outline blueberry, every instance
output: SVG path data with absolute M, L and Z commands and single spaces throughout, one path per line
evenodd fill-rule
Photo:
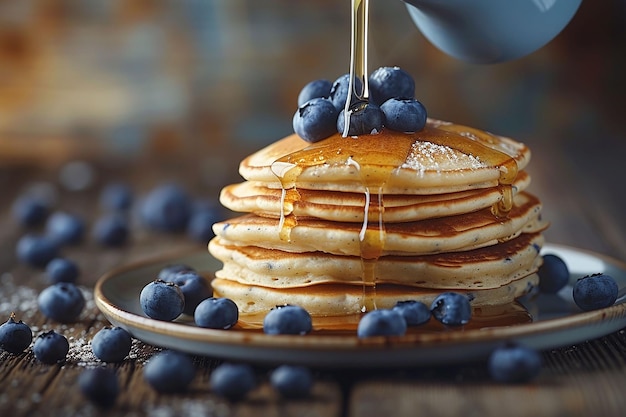
M 12 215 L 22 226 L 34 226 L 42 224 L 48 215 L 50 210 L 49 204 L 42 198 L 35 195 L 25 194 L 18 197 L 14 202 L 12 206 Z
M 41 236 L 30 234 L 28 234 L 23 236 L 18 240 L 16 248 L 16 255 L 19 260 L 24 263 L 34 267 L 41 268 L 45 267 L 51 260 L 57 257 L 59 250 L 57 243 L 51 239 L 45 236 Z
M 618 286 L 616 282 L 611 276 L 604 274 L 594 274 L 577 280 L 573 289 L 573 297 L 577 306 L 583 310 L 588 311 L 609 307 L 614 304 L 618 296 Z
M 556 255 L 551 254 L 543 255 L 543 263 L 538 271 L 539 279 L 540 277 L 538 287 L 541 292 L 548 293 L 556 293 L 564 287 L 569 282 L 569 270 L 565 262 L 561 258 Z
M 1 349 L 13 354 L 18 354 L 24 351 L 31 344 L 33 335 L 31 329 L 25 324 L 21 320 L 17 322 L 15 320 L 15 315 L 13 313 L 7 321 L 0 326 L 0 349 Z
M 385 118 L 385 127 L 395 131 L 406 132 L 416 132 L 422 130 L 426 124 L 427 114 L 426 110 L 420 102 L 414 99 L 401 99 L 391 98 L 383 103 L 380 107 L 384 114 Z
M 101 367 L 84 370 L 78 377 L 78 385 L 81 392 L 87 399 L 98 407 L 109 408 L 113 406 L 119 393 L 119 383 L 116 374 L 111 370 Z
M 293 128 L 296 134 L 306 141 L 311 143 L 319 141 L 330 136 L 336 132 L 337 110 L 329 100 L 324 98 L 315 98 L 300 106 L 293 116 Z
M 347 99 L 349 90 L 349 84 L 350 74 L 344 74 L 335 80 L 332 85 L 329 96 L 329 98 L 338 112 L 345 109 Z M 354 85 L 357 91 L 362 91 L 362 81 L 356 77 L 354 80 Z M 357 99 L 357 98 L 353 91 L 352 94 L 351 103 L 354 103 Z
M 203 300 L 197 307 L 194 314 L 194 321 L 199 327 L 215 329 L 229 329 L 237 323 L 238 319 L 238 307 L 233 301 L 227 298 L 212 298 L 214 297 Z
M 431 312 L 434 317 L 444 325 L 453 326 L 460 326 L 468 323 L 471 318 L 472 311 L 469 298 L 463 294 L 451 292 L 445 292 L 435 298 L 431 305 Z
M 488 370 L 491 377 L 496 381 L 510 383 L 521 383 L 530 381 L 540 373 L 542 362 L 540 354 L 535 350 L 525 346 L 514 344 L 509 344 L 496 348 L 490 355 L 488 359 Z
M 357 330 L 357 336 L 360 338 L 379 336 L 401 336 L 405 334 L 407 329 L 407 324 L 403 316 L 399 311 L 391 309 L 379 309 L 368 312 L 360 319 Z
M 161 269 L 158 274 L 158 279 L 164 281 L 169 282 L 173 282 L 174 277 L 180 272 L 194 272 L 194 270 L 191 266 L 184 264 L 170 264 Z
M 52 283 L 66 282 L 75 283 L 79 276 L 80 272 L 76 263 L 70 259 L 62 258 L 54 258 L 46 266 L 46 274 L 49 282 Z
M 278 306 L 269 311 L 265 317 L 263 323 L 263 329 L 266 334 L 276 335 L 279 334 L 302 335 L 311 332 L 312 328 L 312 319 L 308 312 L 300 306 L 292 305 Z
M 54 330 L 50 330 L 50 331 L 40 334 L 35 340 L 33 347 L 34 356 L 41 362 L 45 364 L 52 364 L 64 361 L 69 351 L 69 344 L 65 336 L 55 332 Z
M 150 228 L 158 231 L 167 232 L 179 232 L 184 231 L 190 218 L 192 205 L 190 198 L 186 191 L 181 187 L 175 184 L 166 184 L 157 187 L 149 192 L 142 204 L 141 209 L 141 217 L 146 225 Z
M 64 323 L 76 321 L 80 315 L 85 305 L 85 300 L 81 291 L 73 283 L 65 282 L 61 282 L 52 285 L 46 288 L 39 294 L 38 301 L 38 305 L 41 312 L 47 317 L 59 322 Z
M 206 279 L 195 272 L 190 271 L 186 272 L 180 272 L 173 277 L 171 281 L 179 287 L 183 293 L 185 304 L 183 312 L 185 314 L 193 316 L 197 306 L 203 301 L 212 296 L 212 290 Z
M 251 366 L 247 364 L 239 364 L 223 363 L 213 370 L 210 377 L 210 384 L 213 392 L 232 401 L 236 401 L 241 399 L 256 386 L 256 380 L 254 372 Z
M 287 365 L 281 365 L 270 373 L 270 385 L 276 390 L 285 398 L 292 399 L 303 398 L 309 395 L 313 385 L 313 377 L 311 371 L 307 368 L 303 366 Z
M 372 103 L 360 102 L 351 107 L 350 112 L 350 121 L 349 125 L 348 136 L 356 136 L 364 134 L 374 134 L 380 132 L 384 126 L 385 118 L 384 114 L 378 106 Z M 336 127 L 337 131 L 343 135 L 345 127 L 345 110 L 342 110 L 337 118 Z
M 83 219 L 77 215 L 65 212 L 54 212 L 48 219 L 46 223 L 46 234 L 59 245 L 72 245 L 80 243 L 84 237 L 85 229 L 85 225 Z
M 110 213 L 102 216 L 95 223 L 93 229 L 93 237 L 100 245 L 110 247 L 117 247 L 126 243 L 129 237 L 130 229 L 127 218 L 123 215 L 119 213 Z
M 144 368 L 143 373 L 144 378 L 157 392 L 168 393 L 184 392 L 190 384 L 195 375 L 195 367 L 190 357 L 185 354 L 179 352 L 167 350 L 154 355 L 148 362 Z
M 222 210 L 218 207 L 208 207 L 198 210 L 194 210 L 190 218 L 187 228 L 187 235 L 192 239 L 198 242 L 205 243 L 212 239 L 215 235 L 213 231 L 213 224 L 222 219 Z
M 185 305 L 184 296 L 180 288 L 173 283 L 156 280 L 146 285 L 142 290 L 140 294 L 140 302 L 143 312 L 148 316 L 154 319 L 165 321 L 172 321 L 182 314 Z
M 332 87 L 332 83 L 328 80 L 324 79 L 320 79 L 309 82 L 305 85 L 299 93 L 297 102 L 299 107 L 308 101 L 314 98 L 328 98 Z
M 427 322 L 430 320 L 431 314 L 430 310 L 427 305 L 421 302 L 413 300 L 406 301 L 398 301 L 392 310 L 398 311 L 405 319 L 407 326 L 418 326 Z
M 91 342 L 91 347 L 93 352 L 96 357 L 105 362 L 120 362 L 124 360 L 130 351 L 132 343 L 132 339 L 129 333 L 121 327 L 105 327 L 96 333 Z
M 415 83 L 411 75 L 398 67 L 381 67 L 371 73 L 369 79 L 370 97 L 373 102 L 380 105 L 391 98 L 411 99 L 415 97 Z
M 110 183 L 103 188 L 100 194 L 100 206 L 106 210 L 121 211 L 127 210 L 132 206 L 133 198 L 133 193 L 129 185 L 122 183 Z

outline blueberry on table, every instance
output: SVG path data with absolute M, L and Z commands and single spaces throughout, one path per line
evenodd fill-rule
M 312 331 L 312 320 L 310 315 L 306 310 L 299 306 L 293 305 L 278 306 L 269 311 L 264 318 L 263 325 L 264 333 L 272 335 L 284 334 L 293 335 L 303 335 Z
M 238 307 L 233 301 L 227 298 L 216 298 L 210 297 L 199 303 L 194 313 L 194 321 L 199 327 L 215 329 L 229 329 L 237 323 L 238 319 Z
M 105 327 L 96 333 L 91 342 L 91 347 L 94 354 L 97 358 L 105 362 L 120 362 L 124 360 L 130 351 L 132 343 L 132 337 L 126 330 L 120 327 Z
M 56 242 L 48 237 L 31 234 L 28 234 L 21 237 L 18 241 L 16 247 L 16 255 L 19 261 L 30 266 L 38 268 L 44 268 L 50 261 L 58 256 L 59 248 Z
M 154 355 L 146 364 L 143 371 L 143 376 L 150 386 L 157 391 L 163 393 L 175 393 L 184 392 L 189 386 L 195 375 L 195 367 L 190 357 L 184 353 L 168 350 Z
M 210 377 L 210 386 L 213 393 L 233 401 L 239 400 L 246 396 L 248 392 L 255 388 L 256 384 L 256 379 L 254 371 L 250 365 L 246 364 L 239 364 L 223 363 L 213 370 Z
M 556 255 L 552 254 L 543 255 L 543 263 L 538 270 L 538 274 L 540 279 L 539 282 L 538 287 L 541 292 L 554 294 L 560 290 L 568 283 L 570 275 L 569 274 L 569 270 L 563 259 Z
M 130 228 L 128 220 L 125 216 L 120 213 L 108 213 L 97 219 L 93 227 L 93 236 L 96 242 L 103 246 L 112 247 L 119 247 L 126 243 L 130 234 Z
M 578 279 L 574 285 L 573 292 L 573 297 L 577 306 L 583 310 L 588 311 L 595 310 L 608 307 L 614 304 L 618 296 L 618 286 L 616 282 L 611 276 L 604 274 L 594 274 Z
M 164 267 L 159 271 L 158 275 L 158 279 L 164 281 L 169 282 L 173 282 L 173 277 L 180 272 L 194 272 L 194 268 L 188 265 L 184 264 L 180 264 L 171 264 Z
M 380 107 L 385 117 L 385 127 L 395 131 L 404 132 L 414 132 L 421 131 L 425 126 L 427 118 L 427 113 L 422 103 L 414 99 L 402 99 L 390 98 L 381 105 Z
M 109 408 L 114 405 L 119 393 L 119 384 L 117 376 L 114 371 L 102 367 L 98 367 L 84 370 L 78 377 L 78 385 L 80 390 L 84 397 L 97 406 L 104 408 Z
M 405 334 L 407 329 L 407 323 L 403 316 L 399 311 L 391 309 L 379 309 L 377 310 L 372 310 L 361 317 L 357 329 L 357 335 L 359 338 L 363 338 L 379 336 L 401 336 Z
M 46 266 L 46 275 L 49 282 L 52 283 L 66 282 L 75 283 L 79 276 L 80 271 L 76 263 L 70 259 L 62 258 L 54 258 Z
M 31 344 L 33 335 L 30 327 L 21 321 L 15 321 L 15 315 L 12 313 L 8 320 L 0 326 L 0 349 L 1 349 L 13 354 L 18 354 L 24 351 Z
M 142 220 L 150 228 L 158 231 L 167 232 L 179 232 L 184 231 L 190 218 L 192 205 L 190 197 L 182 187 L 176 184 L 166 184 L 157 187 L 150 191 L 142 203 L 140 212 Z
M 18 197 L 12 204 L 12 215 L 22 226 L 36 226 L 42 224 L 47 217 L 50 211 L 50 207 L 46 200 L 35 195 L 25 194 Z
M 330 136 L 336 132 L 337 110 L 329 100 L 324 98 L 315 98 L 308 101 L 297 109 L 294 114 L 292 122 L 295 133 L 306 141 L 311 143 L 319 141 Z
M 338 112 L 346 108 L 345 107 L 350 88 L 349 87 L 350 74 L 344 74 L 335 80 L 332 85 L 329 96 L 329 98 Z M 353 103 L 358 99 L 354 93 L 355 90 L 361 92 L 363 83 L 359 78 L 355 78 L 353 83 L 355 88 L 353 88 L 351 99 L 351 103 Z
M 452 326 L 458 326 L 466 324 L 470 321 L 472 313 L 470 302 L 468 297 L 462 294 L 453 292 L 445 292 L 435 298 L 431 305 L 431 313 L 438 321 L 445 325 Z
M 196 272 L 191 271 L 189 272 L 181 272 L 175 275 L 170 281 L 177 285 L 183 293 L 185 303 L 183 313 L 189 315 L 193 316 L 198 305 L 205 300 L 212 296 L 212 290 L 207 280 Z
M 34 356 L 41 362 L 45 364 L 52 364 L 62 362 L 64 361 L 69 351 L 69 344 L 65 336 L 55 332 L 54 330 L 50 330 L 50 331 L 43 333 L 36 338 L 33 347 Z
M 131 188 L 127 183 L 108 183 L 101 191 L 99 201 L 102 208 L 106 210 L 121 211 L 127 210 L 132 206 L 133 198 L 133 193 Z
M 48 219 L 46 223 L 46 235 L 60 245 L 74 245 L 80 243 L 84 237 L 85 229 L 85 224 L 83 219 L 78 215 L 66 212 L 59 211 L 52 214 Z
M 140 294 L 140 302 L 143 312 L 148 316 L 156 320 L 171 321 L 177 318 L 184 310 L 185 303 L 184 296 L 180 288 L 173 283 L 160 280 L 156 280 L 147 284 L 142 290 Z
M 392 309 L 400 313 L 406 321 L 407 326 L 418 326 L 429 321 L 431 316 L 431 312 L 428 306 L 420 301 L 412 300 L 408 300 L 406 301 L 399 301 Z
M 191 215 L 187 227 L 187 236 L 196 241 L 202 243 L 206 243 L 215 236 L 213 229 L 213 224 L 221 220 L 222 220 L 222 210 L 216 207 L 214 208 L 206 208 L 198 210 L 194 210 Z
M 410 74 L 398 67 L 380 67 L 369 75 L 369 89 L 371 101 L 380 105 L 391 98 L 410 99 L 415 97 L 415 83 Z
M 301 90 L 298 96 L 297 102 L 299 108 L 308 101 L 314 98 L 328 98 L 332 87 L 332 83 L 328 80 L 324 79 L 317 79 L 319 80 L 314 80 L 306 84 Z
M 351 106 L 349 113 L 349 126 L 347 136 L 355 136 L 367 134 L 374 134 L 378 133 L 383 129 L 385 122 L 385 116 L 381 109 L 374 103 L 361 102 Z M 344 134 L 345 126 L 345 109 L 339 113 L 336 124 L 336 129 L 340 134 Z
M 522 345 L 514 344 L 509 344 L 496 348 L 490 355 L 488 359 L 488 370 L 491 377 L 498 382 L 513 383 L 522 383 L 530 381 L 540 373 L 542 364 L 541 356 L 536 350 Z
M 307 397 L 310 393 L 313 385 L 313 377 L 311 371 L 307 368 L 303 366 L 289 365 L 281 365 L 270 373 L 270 384 L 283 398 L 294 399 Z
M 73 283 L 65 282 L 61 282 L 52 285 L 44 289 L 38 296 L 38 305 L 40 310 L 46 317 L 62 323 L 66 323 L 76 321 L 79 317 L 85 305 L 85 300 L 81 291 Z

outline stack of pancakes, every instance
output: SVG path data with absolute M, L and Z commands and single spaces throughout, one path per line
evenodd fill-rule
M 505 304 L 528 292 L 539 281 L 536 272 L 541 262 L 542 231 L 545 227 L 540 218 L 541 205 L 538 199 L 525 191 L 531 180 L 524 170 L 530 158 L 530 150 L 520 142 L 467 127 L 430 119 L 421 132 L 406 133 L 383 130 L 380 134 L 343 137 L 338 134 L 311 145 L 293 134 L 245 158 L 240 165 L 240 173 L 247 181 L 225 187 L 220 196 L 221 203 L 229 209 L 247 214 L 213 225 L 216 236 L 209 244 L 210 253 L 224 263 L 212 284 L 216 296 L 233 299 L 243 315 L 263 313 L 278 305 L 293 304 L 303 307 L 313 316 L 349 315 L 377 308 L 391 308 L 397 301 L 416 300 L 428 303 L 443 291 L 467 293 L 474 306 Z

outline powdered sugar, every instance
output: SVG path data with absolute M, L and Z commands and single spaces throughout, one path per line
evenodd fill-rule
M 486 167 L 486 165 L 473 155 L 467 155 L 449 147 L 425 141 L 416 141 L 412 146 L 404 164 L 400 167 L 406 169 L 411 169 L 423 173 L 426 171 L 436 171 L 466 169 L 477 169 Z

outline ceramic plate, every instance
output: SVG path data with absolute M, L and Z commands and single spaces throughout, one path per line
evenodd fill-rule
M 149 344 L 227 360 L 239 360 L 267 365 L 287 363 L 321 367 L 359 367 L 382 368 L 430 365 L 482 359 L 495 347 L 506 341 L 517 341 L 538 349 L 547 349 L 570 345 L 609 334 L 626 326 L 626 264 L 598 254 L 564 246 L 546 245 L 543 252 L 556 254 L 565 260 L 571 272 L 571 284 L 584 275 L 603 272 L 615 278 L 620 289 L 620 296 L 616 304 L 608 308 L 584 313 L 574 304 L 571 295 L 572 289 L 570 284 L 554 296 L 540 295 L 522 301 L 533 320 L 523 324 L 495 326 L 472 329 L 454 329 L 432 332 L 414 332 L 402 337 L 389 338 L 381 337 L 358 339 L 354 333 L 314 332 L 305 336 L 265 335 L 261 331 L 237 329 L 215 330 L 196 327 L 189 318 L 173 322 L 164 322 L 148 318 L 142 311 L 139 302 L 141 288 L 153 279 L 161 268 L 172 263 L 185 263 L 200 272 L 212 272 L 221 265 L 205 251 L 183 254 L 134 264 L 108 273 L 99 280 L 95 288 L 95 299 L 98 307 L 112 324 L 123 327 L 136 338 Z

